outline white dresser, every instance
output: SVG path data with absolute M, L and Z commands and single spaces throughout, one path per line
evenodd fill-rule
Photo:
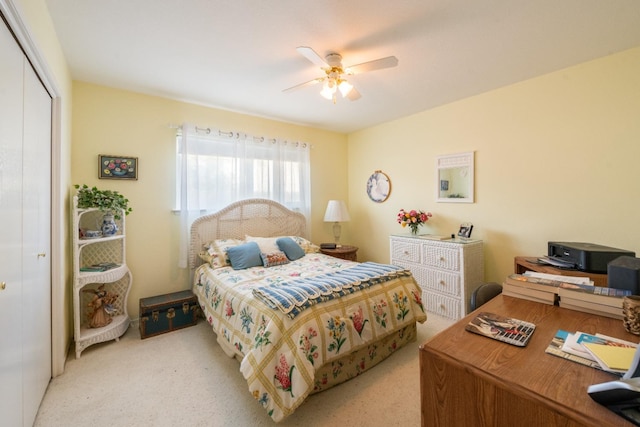
M 465 241 L 457 240 L 430 240 L 419 236 L 393 235 L 390 238 L 390 259 L 392 264 L 409 269 L 422 289 L 423 303 L 427 311 L 441 316 L 453 319 L 459 319 L 470 311 L 470 297 L 472 292 L 484 282 L 484 270 L 483 247 L 482 240 L 472 240 Z

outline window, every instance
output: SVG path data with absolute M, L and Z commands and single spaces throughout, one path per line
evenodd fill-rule
M 291 209 L 303 213 L 308 219 L 310 214 L 310 159 L 309 144 L 261 137 L 255 137 L 234 132 L 221 132 L 216 130 L 196 128 L 190 125 L 183 125 L 176 138 L 177 167 L 176 182 L 176 206 L 184 220 L 182 233 L 184 261 L 181 266 L 186 267 L 186 257 L 189 227 L 194 219 L 206 212 L 214 212 L 238 200 L 249 198 L 264 198 L 276 201 Z

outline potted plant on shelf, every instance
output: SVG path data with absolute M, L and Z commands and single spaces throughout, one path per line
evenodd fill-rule
M 78 189 L 78 208 L 86 209 L 89 208 L 97 208 L 104 213 L 101 230 L 103 236 L 107 236 L 115 234 L 118 229 L 114 219 L 121 219 L 121 212 L 127 215 L 133 210 L 128 204 L 130 201 L 117 191 L 109 190 L 100 190 L 96 187 L 89 188 L 87 185 L 75 185 L 75 188 Z

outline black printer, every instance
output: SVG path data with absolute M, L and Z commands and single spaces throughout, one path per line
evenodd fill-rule
M 621 256 L 626 256 L 635 257 L 635 252 L 590 243 L 574 242 L 548 242 L 548 256 L 565 261 L 574 265 L 574 268 L 578 270 L 596 273 L 607 273 L 607 267 L 609 262 Z

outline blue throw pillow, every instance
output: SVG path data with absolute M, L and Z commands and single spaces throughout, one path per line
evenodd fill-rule
M 259 246 L 254 242 L 249 242 L 240 245 L 228 248 L 227 252 L 232 268 L 236 270 L 239 270 L 257 266 L 262 266 L 263 263 Z
M 276 240 L 276 243 L 280 249 L 284 252 L 289 260 L 293 261 L 303 257 L 305 255 L 305 251 L 290 237 L 281 237 Z

